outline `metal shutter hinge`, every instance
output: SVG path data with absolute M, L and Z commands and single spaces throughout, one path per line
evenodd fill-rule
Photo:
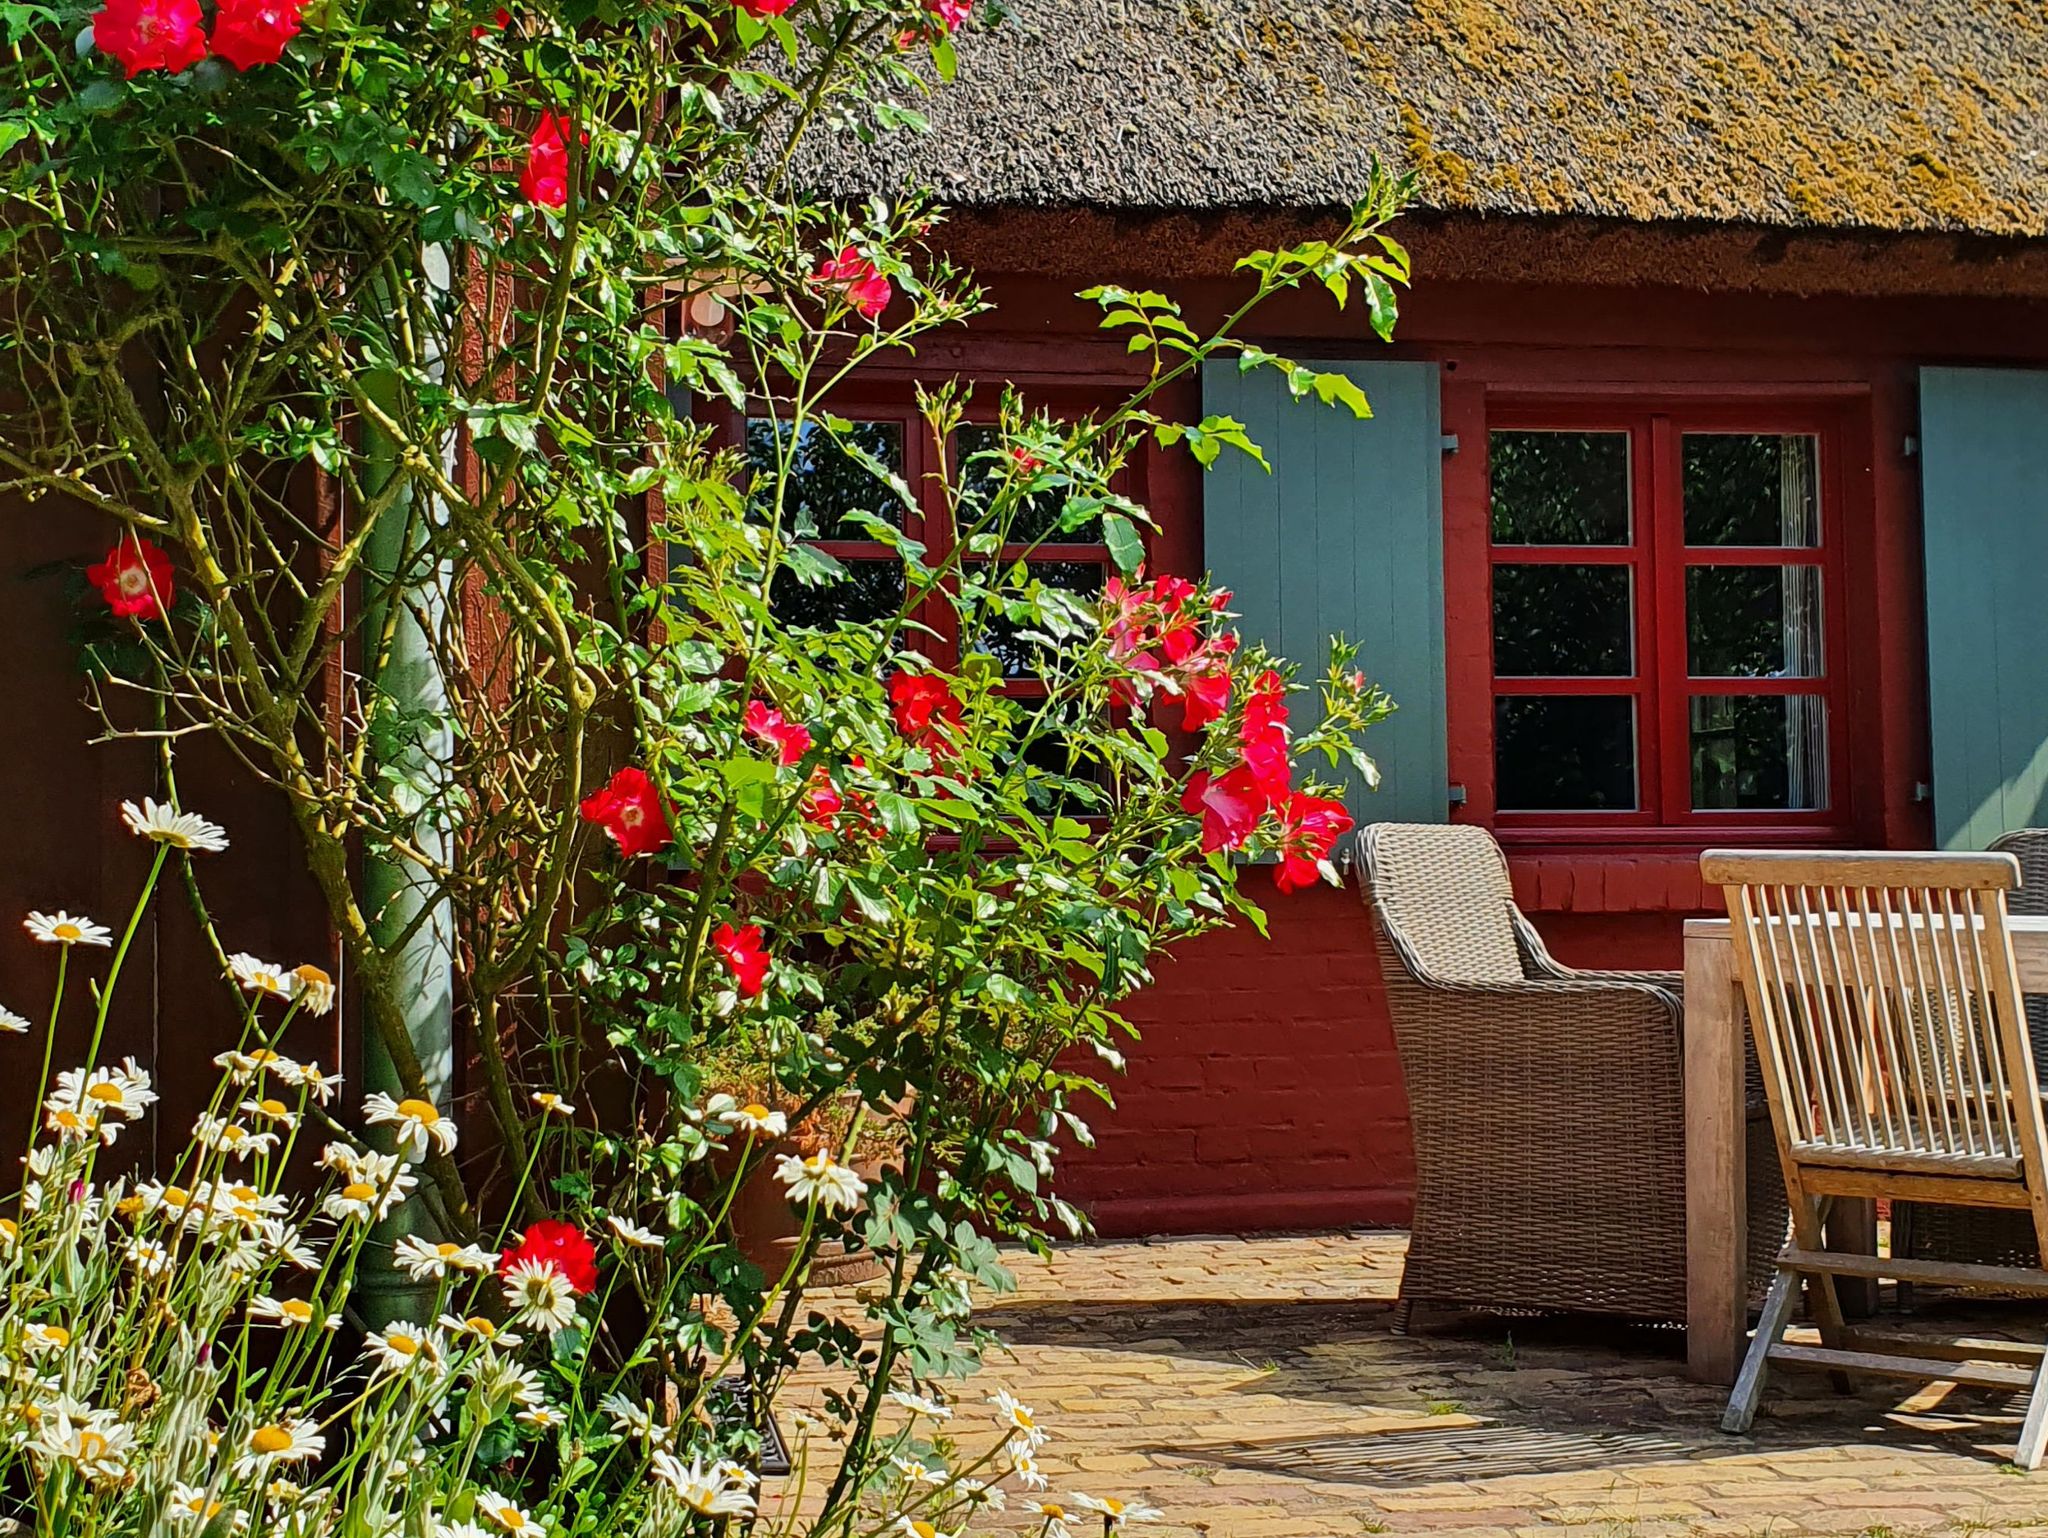
M 1460 443 L 1459 436 L 1454 433 L 1446 433 L 1441 435 L 1441 452 L 1447 455 L 1459 453 Z

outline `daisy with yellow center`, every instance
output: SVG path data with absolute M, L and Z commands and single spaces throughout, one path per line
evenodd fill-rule
M 444 1354 L 436 1332 L 399 1320 L 380 1332 L 372 1332 L 366 1336 L 363 1351 L 381 1371 L 398 1372 L 423 1364 L 431 1365 L 439 1362 Z
M 992 1395 L 991 1400 L 1013 1436 L 1033 1448 L 1041 1446 L 1047 1439 L 1048 1433 L 1039 1426 L 1031 1409 L 1004 1390 Z
M 299 1115 L 284 1102 L 273 1097 L 241 1101 L 238 1109 L 245 1115 L 288 1130 L 295 1128 L 300 1120 Z
M 276 1325 L 289 1329 L 322 1328 L 331 1331 L 339 1329 L 339 1315 L 324 1314 L 309 1301 L 295 1298 L 280 1299 L 266 1296 L 260 1296 L 251 1300 L 248 1306 L 249 1317 L 255 1322 Z
M 80 945 L 112 947 L 112 931 L 94 921 L 60 910 L 49 914 L 32 910 L 24 921 L 24 926 L 32 937 L 39 942 L 69 946 Z
M 223 1501 L 210 1497 L 206 1488 L 192 1484 L 180 1483 L 174 1485 L 166 1510 L 171 1519 L 181 1526 L 207 1526 L 214 1523 L 226 1509 Z M 233 1532 L 243 1532 L 248 1524 L 247 1514 L 237 1511 L 232 1515 L 229 1525 Z
M 71 1346 L 72 1333 L 63 1325 L 44 1323 L 31 1323 L 25 1327 L 22 1333 L 23 1348 L 32 1356 L 43 1356 L 59 1353 Z
M 410 1174 L 401 1174 L 387 1187 L 380 1187 L 365 1180 L 353 1180 L 327 1195 L 322 1204 L 323 1213 L 339 1221 L 363 1221 L 380 1220 L 401 1205 L 416 1182 Z
M 908 1538 L 957 1538 L 957 1534 L 947 1534 L 931 1522 L 906 1515 L 900 1517 L 892 1530 Z
M 508 1349 L 515 1347 L 521 1343 L 522 1337 L 515 1332 L 503 1328 L 484 1315 L 459 1316 L 451 1313 L 441 1315 L 436 1323 L 452 1337 L 471 1340 Z
M 606 1221 L 608 1226 L 619 1239 L 630 1247 L 655 1250 L 663 1248 L 665 1241 L 662 1236 L 647 1228 L 615 1215 L 608 1215 Z
M 445 1116 L 430 1102 L 415 1098 L 396 1100 L 382 1092 L 366 1097 L 363 1108 L 364 1120 L 373 1125 L 387 1125 L 394 1128 L 394 1141 L 400 1150 L 423 1158 L 431 1145 L 443 1153 L 451 1152 L 457 1144 L 457 1134 L 453 1121 Z
M 755 1498 L 743 1488 L 736 1487 L 723 1478 L 716 1465 L 708 1469 L 699 1458 L 686 1465 L 672 1453 L 657 1448 L 651 1459 L 650 1474 L 657 1481 L 672 1491 L 684 1505 L 701 1515 L 711 1517 L 748 1516 L 754 1514 Z
M 1106 1530 L 1111 1532 L 1120 1531 L 1126 1526 L 1158 1520 L 1163 1514 L 1160 1509 L 1141 1503 L 1106 1497 L 1100 1498 L 1078 1493 L 1073 1498 L 1077 1506 L 1100 1515 L 1104 1520 Z
M 544 1115 L 552 1115 L 567 1118 L 573 1117 L 576 1112 L 576 1106 L 557 1093 L 549 1091 L 539 1091 L 532 1094 L 532 1100 Z
M 0 1006 L 0 1034 L 27 1034 L 32 1028 L 32 1023 L 25 1017 L 10 1009 Z
M 536 1430 L 545 1431 L 557 1429 L 567 1421 L 561 1412 L 545 1404 L 539 1404 L 517 1412 L 514 1419 Z
M 576 1321 L 575 1294 L 569 1281 L 555 1265 L 531 1261 L 519 1261 L 506 1273 L 502 1290 L 505 1301 L 519 1322 L 528 1323 L 551 1336 Z
M 829 1149 L 822 1149 L 805 1158 L 789 1155 L 778 1156 L 774 1177 L 786 1185 L 789 1200 L 799 1206 L 814 1202 L 826 1212 L 857 1207 L 866 1190 L 866 1182 L 850 1168 L 835 1161 Z
M 510 1500 L 492 1491 L 482 1490 L 476 1496 L 476 1508 L 501 1530 L 518 1538 L 529 1538 L 549 1532 L 545 1522 L 523 1510 Z
M 257 1154 L 269 1154 L 278 1146 L 278 1135 L 268 1132 L 258 1132 L 220 1116 L 202 1115 L 195 1124 L 193 1135 L 202 1145 L 235 1160 L 244 1161 Z
M 453 1271 L 483 1274 L 495 1269 L 496 1259 L 476 1245 L 464 1245 L 449 1241 L 432 1241 L 416 1234 L 406 1234 L 395 1243 L 393 1261 L 414 1281 L 440 1280 Z
M 11 1254 L 18 1245 L 20 1234 L 19 1224 L 15 1219 L 0 1218 L 0 1253 Z
M 726 1113 L 726 1118 L 736 1129 L 754 1136 L 773 1138 L 784 1136 L 787 1131 L 787 1118 L 784 1112 L 770 1109 L 758 1103 L 750 1103 Z
M 322 968 L 311 963 L 305 963 L 293 969 L 291 975 L 297 982 L 296 997 L 302 1010 L 306 1013 L 317 1016 L 328 1014 L 336 1003 L 336 989 L 331 975 Z
M 72 1465 L 87 1479 L 97 1483 L 118 1480 L 127 1475 L 126 1457 L 133 1444 L 133 1431 L 110 1410 L 90 1409 L 73 1401 L 61 1400 L 40 1420 L 36 1448 L 46 1456 Z
M 275 1465 L 301 1463 L 317 1459 L 325 1450 L 325 1438 L 311 1419 L 289 1417 L 255 1426 L 243 1440 L 234 1468 L 235 1478 L 245 1480 L 267 1475 Z
M 147 1277 L 160 1277 L 168 1272 L 172 1263 L 172 1256 L 164 1246 L 151 1240 L 137 1238 L 130 1241 L 126 1247 L 125 1254 L 130 1265 L 141 1275 Z
M 140 837 L 186 851 L 223 852 L 229 847 L 224 828 L 196 814 L 181 812 L 171 805 L 145 797 L 139 805 L 133 801 L 124 801 L 121 806 L 122 818 L 130 830 Z
M 1027 1501 L 1023 1509 L 1044 1523 L 1037 1538 L 1071 1538 L 1070 1514 L 1066 1507 L 1056 1501 Z

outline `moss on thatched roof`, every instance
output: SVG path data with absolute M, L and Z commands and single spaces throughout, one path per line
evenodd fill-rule
M 961 77 L 929 103 L 935 133 L 865 146 L 820 135 L 809 152 L 808 179 L 825 191 L 867 193 L 919 181 L 957 205 L 1171 209 L 1330 206 L 1351 200 L 1374 153 L 1419 170 L 1428 205 L 1487 213 L 1741 222 L 1790 227 L 1949 230 L 2026 236 L 2048 233 L 2048 4 L 2029 0 L 1332 0 L 1007 0 L 1008 20 L 961 38 Z

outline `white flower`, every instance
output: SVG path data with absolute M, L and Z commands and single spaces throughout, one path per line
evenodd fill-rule
M 297 987 L 295 996 L 302 1011 L 315 1016 L 325 1015 L 331 1011 L 336 1001 L 336 991 L 331 975 L 316 964 L 304 963 L 292 970 L 291 977 L 296 980 Z
M 1032 1448 L 1040 1447 L 1047 1439 L 1048 1433 L 1037 1424 L 1032 1410 L 1004 1390 L 991 1396 L 991 1402 L 1006 1422 L 1011 1433 Z
M 316 1459 L 325 1451 L 325 1438 L 310 1419 L 286 1417 L 254 1427 L 244 1440 L 233 1468 L 236 1479 L 246 1480 L 267 1474 L 274 1465 L 282 1463 L 301 1463 Z
M 265 961 L 249 953 L 243 952 L 229 956 L 230 971 L 237 984 L 246 991 L 289 1000 L 296 996 L 300 986 L 296 977 L 282 965 Z
M 146 796 L 139 806 L 134 801 L 124 801 L 121 806 L 122 818 L 130 830 L 141 837 L 188 851 L 221 852 L 228 848 L 228 841 L 224 828 L 196 814 L 180 812 L 173 805 L 160 803 Z
M 962 1479 L 957 1487 L 959 1492 L 964 1495 L 972 1509 L 995 1512 L 1005 1511 L 1007 1507 L 1007 1494 L 999 1487 L 981 1480 Z
M 246 1115 L 288 1130 L 295 1128 L 300 1120 L 300 1116 L 282 1101 L 272 1097 L 242 1101 L 237 1109 Z
M 380 1092 L 366 1098 L 363 1108 L 364 1120 L 373 1125 L 383 1124 L 395 1127 L 394 1137 L 397 1147 L 418 1157 L 425 1157 L 430 1143 L 444 1153 L 452 1151 L 458 1141 L 454 1121 L 442 1115 L 431 1102 L 413 1098 L 398 1100 Z
M 949 1406 L 934 1398 L 903 1390 L 894 1390 L 888 1395 L 891 1400 L 915 1414 L 943 1420 L 950 1418 L 953 1413 Z
M 134 1433 L 112 1410 L 88 1408 L 73 1401 L 60 1399 L 42 1419 L 36 1449 L 47 1457 L 72 1464 L 88 1481 L 103 1482 L 121 1479 L 127 1472 L 126 1457 L 132 1446 Z
M 575 1295 L 570 1283 L 555 1266 L 532 1261 L 518 1261 L 505 1275 L 502 1295 L 518 1321 L 531 1324 L 550 1336 L 575 1321 Z
M 433 1527 L 433 1538 L 491 1538 L 486 1529 L 476 1524 L 468 1522 L 444 1522 L 436 1520 Z
M 286 1261 L 302 1270 L 316 1270 L 319 1265 L 319 1256 L 314 1246 L 305 1240 L 301 1230 L 279 1218 L 261 1217 L 256 1220 L 255 1235 L 266 1252 L 274 1258 Z
M 1068 1524 L 1070 1514 L 1066 1508 L 1057 1502 L 1046 1500 L 1026 1502 L 1024 1509 L 1043 1523 L 1039 1538 L 1071 1538 L 1071 1530 Z
M 565 1423 L 565 1418 L 559 1410 L 545 1404 L 539 1404 L 517 1412 L 514 1418 L 525 1425 L 541 1431 L 556 1429 Z
M 202 1114 L 194 1124 L 193 1137 L 203 1145 L 238 1161 L 245 1160 L 258 1153 L 268 1154 L 277 1147 L 278 1138 L 275 1133 L 254 1131 L 240 1124 L 218 1116 Z
M 915 1486 L 942 1486 L 949 1483 L 951 1476 L 944 1466 L 932 1466 L 912 1458 L 892 1455 L 890 1460 L 902 1476 L 905 1483 Z
M 682 1502 L 700 1515 L 717 1517 L 748 1516 L 755 1512 L 755 1498 L 743 1488 L 737 1488 L 721 1476 L 718 1467 L 707 1469 L 699 1458 L 686 1465 L 667 1450 L 655 1450 L 651 1464 L 651 1476 L 675 1492 Z
M 1120 1530 L 1127 1525 L 1157 1520 L 1164 1514 L 1160 1509 L 1140 1503 L 1128 1502 L 1114 1498 L 1099 1498 L 1076 1492 L 1073 1498 L 1076 1504 L 1084 1509 L 1101 1515 L 1110 1531 Z
M 484 1352 L 471 1365 L 472 1402 L 479 1402 L 493 1413 L 514 1405 L 530 1409 L 542 1404 L 541 1381 L 533 1371 L 492 1352 Z
M 1027 1489 L 1042 1490 L 1048 1486 L 1049 1480 L 1039 1463 L 1035 1451 L 1029 1442 L 1019 1439 L 1007 1448 L 1012 1473 Z
M 665 1242 L 662 1236 L 649 1229 L 615 1215 L 607 1215 L 607 1224 L 620 1240 L 633 1247 L 660 1250 Z
M 331 1331 L 339 1328 L 339 1314 L 321 1314 L 310 1302 L 295 1298 L 280 1299 L 267 1296 L 260 1296 L 250 1300 L 248 1312 L 252 1321 L 275 1324 L 287 1328 L 320 1327 Z
M 32 1028 L 32 1023 L 25 1017 L 10 1009 L 0 1006 L 0 1033 L 11 1034 L 27 1034 Z
M 329 1104 L 343 1081 L 342 1075 L 327 1076 L 316 1063 L 293 1064 L 279 1070 L 282 1077 L 289 1083 L 306 1090 L 318 1104 Z M 313 1013 L 325 1013 L 323 1009 Z
M 166 1509 L 170 1519 L 181 1527 L 212 1525 L 226 1509 L 222 1501 L 210 1497 L 207 1488 L 196 1484 L 178 1483 L 173 1486 Z M 238 1510 L 230 1516 L 230 1529 L 236 1532 L 244 1531 L 248 1525 L 247 1514 Z
M 42 1323 L 29 1323 L 22 1331 L 22 1347 L 30 1356 L 43 1356 L 57 1354 L 69 1348 L 73 1338 L 70 1330 L 62 1325 Z
M 44 1104 L 52 1112 L 65 1108 L 96 1119 L 112 1116 L 131 1122 L 139 1119 L 158 1098 L 151 1086 L 151 1077 L 130 1057 L 119 1067 L 98 1068 L 88 1073 L 81 1069 L 64 1070 L 57 1077 L 57 1088 Z
M 484 1315 L 460 1316 L 450 1313 L 439 1316 L 437 1323 L 452 1336 L 510 1349 L 520 1344 L 523 1338 L 515 1332 L 504 1329 Z
M 476 1495 L 476 1507 L 495 1523 L 503 1532 L 522 1538 L 546 1533 L 549 1529 L 543 1521 L 520 1509 L 516 1504 L 495 1492 L 483 1490 Z
M 599 1408 L 606 1412 L 615 1430 L 622 1436 L 642 1440 L 657 1448 L 669 1445 L 673 1439 L 673 1429 L 656 1421 L 652 1405 L 632 1402 L 616 1391 L 600 1399 Z
M 396 1156 L 368 1150 L 361 1150 L 343 1142 L 329 1142 L 322 1150 L 319 1161 L 322 1166 L 335 1171 L 352 1181 L 362 1181 L 380 1186 L 389 1182 L 403 1167 L 403 1161 Z
M 440 1280 L 452 1270 L 484 1275 L 495 1268 L 495 1258 L 477 1246 L 444 1241 L 436 1243 L 414 1234 L 406 1234 L 395 1243 L 393 1260 L 414 1281 Z
M 51 915 L 32 910 L 24 921 L 24 926 L 33 938 L 40 942 L 67 945 L 86 945 L 110 947 L 112 943 L 111 930 L 88 919 L 59 910 Z
M 866 1182 L 851 1169 L 836 1162 L 827 1148 L 820 1151 L 802 1160 L 794 1155 L 779 1155 L 774 1176 L 788 1186 L 788 1198 L 798 1205 L 814 1201 L 826 1212 L 856 1207 L 866 1190 Z
M 958 1533 L 949 1534 L 929 1521 L 904 1515 L 900 1517 L 890 1530 L 910 1538 L 960 1538 Z
M 215 1066 L 228 1070 L 232 1081 L 237 1084 L 244 1084 L 266 1072 L 273 1072 L 287 1079 L 300 1070 L 300 1066 L 293 1060 L 268 1048 L 259 1048 L 253 1051 L 230 1050 L 216 1055 L 213 1061 Z
M 436 1333 L 404 1321 L 396 1321 L 381 1331 L 367 1333 L 362 1352 L 382 1371 L 401 1372 L 423 1363 L 429 1365 L 440 1362 L 443 1354 L 442 1345 Z
M 726 1482 L 750 1489 L 759 1484 L 759 1477 L 751 1469 L 729 1459 L 719 1461 L 714 1466 L 714 1473 Z
M 532 1100 L 540 1109 L 544 1115 L 556 1115 L 565 1118 L 573 1117 L 576 1112 L 576 1106 L 558 1094 L 548 1091 L 537 1091 L 532 1096 Z
M 721 1117 L 736 1129 L 760 1136 L 774 1138 L 784 1136 L 787 1131 L 787 1118 L 784 1112 L 769 1109 L 757 1102 L 723 1111 Z
M 327 1195 L 322 1204 L 323 1213 L 339 1221 L 360 1221 L 381 1220 L 403 1203 L 417 1181 L 408 1173 L 399 1173 L 391 1183 L 382 1187 L 364 1180 L 353 1180 Z
M 163 1245 L 146 1239 L 136 1238 L 130 1240 L 125 1249 L 125 1255 L 128 1262 L 140 1274 L 146 1277 L 161 1277 L 171 1268 L 172 1255 Z

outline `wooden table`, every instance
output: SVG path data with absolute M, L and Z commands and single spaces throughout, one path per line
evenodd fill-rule
M 1685 1022 L 1684 1035 L 1684 1102 L 1687 1173 L 1687 1325 L 1689 1374 L 1697 1380 L 1730 1385 L 1737 1373 L 1747 1336 L 1746 1261 L 1746 1149 L 1742 1034 L 1746 1025 L 1727 919 L 1693 919 L 1684 925 Z M 2007 918 L 2022 992 L 2048 994 L 2048 917 L 2013 915 Z

